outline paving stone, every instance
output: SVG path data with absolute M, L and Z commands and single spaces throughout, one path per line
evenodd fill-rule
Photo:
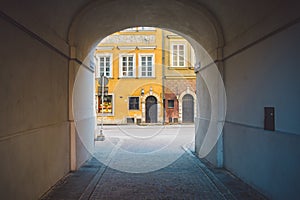
M 63 179 L 46 195 L 42 199 L 48 200 L 55 199 L 80 199 L 103 200 L 107 199 L 111 200 L 118 199 L 124 200 L 129 199 L 139 199 L 143 200 L 150 199 L 205 199 L 229 199 L 266 199 L 265 197 L 224 169 L 217 169 L 204 160 L 199 159 L 186 149 L 182 149 L 183 153 L 176 161 L 167 166 L 156 171 L 145 173 L 128 173 L 111 168 L 94 159 L 92 159 L 76 172 L 70 174 Z M 111 156 L 116 163 L 123 154 L 116 153 Z M 168 156 L 168 152 L 160 156 Z

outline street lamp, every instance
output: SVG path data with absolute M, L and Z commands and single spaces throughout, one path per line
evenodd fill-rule
M 98 94 L 102 93 L 101 94 L 101 103 L 102 107 L 101 112 L 101 125 L 100 134 L 98 134 L 96 140 L 99 141 L 104 141 L 105 139 L 105 137 L 103 133 L 103 126 L 104 110 L 104 106 L 103 108 L 104 102 L 104 95 L 107 95 L 108 91 L 108 87 L 104 87 L 108 84 L 108 78 L 103 75 L 98 80 L 99 85 L 100 83 L 100 87 L 98 87 Z

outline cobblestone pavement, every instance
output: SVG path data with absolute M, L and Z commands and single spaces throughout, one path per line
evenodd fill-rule
M 91 160 L 90 160 L 77 171 L 68 175 L 60 181 L 46 194 L 41 199 L 49 200 L 52 199 L 113 199 L 147 199 L 266 199 L 260 194 L 224 169 L 216 169 L 204 160 L 200 160 L 192 154 L 191 148 L 193 145 L 192 141 L 182 139 L 191 137 L 195 127 L 191 126 L 180 127 L 172 126 L 164 129 L 158 129 L 155 127 L 148 127 L 141 130 L 134 127 L 127 127 L 126 131 L 130 132 L 130 136 L 122 134 L 125 128 L 115 127 L 106 127 L 104 133 L 107 133 L 105 142 L 96 141 L 96 152 Z M 177 138 L 185 143 L 176 142 L 168 143 L 169 148 L 160 144 L 166 144 L 166 139 L 176 141 Z M 155 135 L 155 140 L 149 133 L 157 132 L 157 129 L 160 133 Z M 125 171 L 132 168 L 136 170 L 129 173 Z M 145 142 L 136 137 L 142 135 Z M 141 153 L 143 158 L 139 158 Z M 154 154 L 153 157 L 147 155 Z M 154 157 L 160 157 L 156 160 Z M 124 164 L 128 166 L 123 168 Z M 148 167 L 151 163 L 152 167 Z

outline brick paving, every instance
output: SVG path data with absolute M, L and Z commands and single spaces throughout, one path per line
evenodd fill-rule
M 68 175 L 60 181 L 47 193 L 40 199 L 48 200 L 89 199 L 93 200 L 118 199 L 144 199 L 235 199 L 266 199 L 265 197 L 237 178 L 224 169 L 217 169 L 210 165 L 205 160 L 201 160 L 196 157 L 187 148 L 182 148 L 183 153 L 176 161 L 165 167 L 155 171 L 146 173 L 130 173 L 119 171 L 103 164 L 94 157 L 77 171 Z

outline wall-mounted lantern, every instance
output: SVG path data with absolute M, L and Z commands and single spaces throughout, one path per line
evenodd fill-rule
M 141 96 L 145 95 L 144 94 L 144 89 L 142 87 L 141 92 Z
M 175 94 L 178 101 L 179 97 L 178 86 L 176 86 L 176 94 Z

